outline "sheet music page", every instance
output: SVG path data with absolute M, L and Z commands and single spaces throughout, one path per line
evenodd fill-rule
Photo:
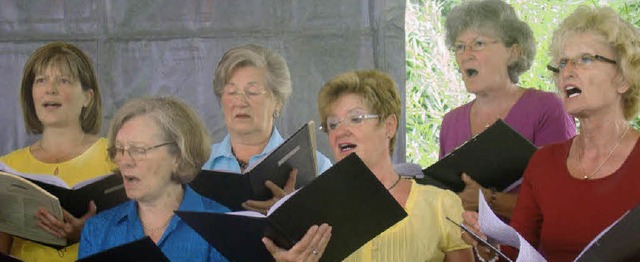
M 508 245 L 519 249 L 519 253 L 516 262 L 525 261 L 537 262 L 538 261 L 546 261 L 538 251 L 533 247 L 513 228 L 505 223 L 499 218 L 495 214 L 491 209 L 485 199 L 481 189 L 479 192 L 479 214 L 478 221 L 481 229 L 491 240 L 500 244 Z

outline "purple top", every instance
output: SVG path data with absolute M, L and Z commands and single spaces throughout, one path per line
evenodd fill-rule
M 504 120 L 507 123 L 524 137 L 538 147 L 567 140 L 576 134 L 575 122 L 572 117 L 567 114 L 563 107 L 562 102 L 554 93 L 542 91 L 534 89 L 527 89 L 513 106 Z M 440 133 L 440 152 L 439 157 L 441 158 L 471 138 L 470 117 L 471 106 L 475 100 L 456 108 L 445 115 L 442 122 Z

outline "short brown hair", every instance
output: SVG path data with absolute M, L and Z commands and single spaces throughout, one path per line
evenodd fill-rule
M 108 144 L 110 149 L 115 146 L 115 140 L 116 136 L 123 124 L 135 117 L 140 116 L 147 115 L 154 119 L 161 129 L 164 135 L 165 142 L 173 142 L 170 151 L 171 155 L 178 156 L 178 167 L 172 175 L 171 179 L 179 183 L 184 184 L 191 182 L 197 175 L 201 168 L 208 158 L 211 150 L 210 145 L 210 139 L 206 127 L 202 121 L 191 107 L 177 98 L 169 97 L 147 97 L 130 100 L 126 103 L 116 112 L 110 126 L 108 134 Z M 115 156 L 115 152 L 110 152 L 109 159 L 114 160 Z
M 95 70 L 89 57 L 79 48 L 69 43 L 61 42 L 52 42 L 37 49 L 29 58 L 24 67 L 21 85 L 21 93 L 20 97 L 26 131 L 32 134 L 41 134 L 44 128 L 42 122 L 38 119 L 35 108 L 32 92 L 33 84 L 36 74 L 43 72 L 48 68 L 53 67 L 57 67 L 61 72 L 69 75 L 80 81 L 81 86 L 83 91 L 93 90 L 93 97 L 88 106 L 83 108 L 79 119 L 83 132 L 91 134 L 98 134 L 101 128 L 102 118 L 101 97 L 99 89 Z
M 401 100 L 395 83 L 388 74 L 375 70 L 366 70 L 364 71 L 352 71 L 341 74 L 328 81 L 321 89 L 318 96 L 318 108 L 322 126 L 326 129 L 326 121 L 331 107 L 343 94 L 355 94 L 361 96 L 366 106 L 370 108 L 373 114 L 379 114 L 381 121 L 394 114 L 399 122 L 401 113 Z M 397 131 L 390 140 L 390 154 L 393 154 Z

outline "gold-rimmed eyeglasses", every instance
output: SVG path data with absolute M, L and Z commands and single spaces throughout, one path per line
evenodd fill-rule
M 592 62 L 598 61 L 607 63 L 612 64 L 617 64 L 616 61 L 599 55 L 583 54 L 574 58 L 561 58 L 558 62 L 547 65 L 548 70 L 554 73 L 558 73 L 566 69 L 567 64 L 571 64 L 577 68 L 588 68 L 594 63 Z
M 479 40 L 475 40 L 468 44 L 462 43 L 456 43 L 451 47 L 451 51 L 455 53 L 457 55 L 463 54 L 466 49 L 469 48 L 473 51 L 479 51 L 485 49 L 488 45 L 495 44 L 499 42 L 498 40 L 489 41 Z
M 153 146 L 147 147 L 142 147 L 130 146 L 127 148 L 115 146 L 108 148 L 108 154 L 114 158 L 119 155 L 124 156 L 125 150 L 129 156 L 134 160 L 141 160 L 146 158 L 146 153 L 151 150 L 167 145 L 174 144 L 174 142 L 167 142 Z
M 380 117 L 379 115 L 375 114 L 350 114 L 341 119 L 333 117 L 328 117 L 326 122 L 321 123 L 320 130 L 326 133 L 330 131 L 336 130 L 341 124 L 348 126 L 357 125 L 368 119 L 376 119 Z
M 224 88 L 222 95 L 229 98 L 236 99 L 241 97 L 241 96 L 247 99 L 251 100 L 256 99 L 261 96 L 268 93 L 267 91 L 256 84 L 251 84 L 246 86 L 242 89 L 236 86 L 229 84 L 227 84 Z

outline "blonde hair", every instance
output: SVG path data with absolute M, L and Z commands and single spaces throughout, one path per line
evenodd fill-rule
M 630 84 L 630 88 L 622 96 L 624 117 L 629 120 L 633 119 L 638 113 L 640 90 L 640 35 L 638 28 L 621 18 L 614 10 L 609 7 L 601 7 L 579 6 L 573 13 L 563 20 L 559 27 L 554 31 L 552 41 L 550 47 L 550 55 L 555 61 L 560 58 L 563 45 L 567 39 L 576 33 L 591 32 L 601 36 L 602 40 L 610 46 L 614 51 L 616 55 L 614 59 L 619 70 L 626 81 Z
M 375 70 L 366 70 L 364 71 L 352 71 L 341 74 L 328 81 L 321 89 L 318 96 L 318 108 L 322 126 L 326 129 L 326 121 L 332 105 L 336 101 L 344 94 L 355 94 L 361 96 L 366 106 L 371 109 L 371 113 L 379 115 L 381 120 L 386 120 L 390 115 L 395 115 L 399 122 L 401 111 L 401 100 L 395 83 L 388 74 Z M 393 154 L 397 131 L 390 140 L 390 154 Z M 396 132 L 398 127 L 396 124 Z

